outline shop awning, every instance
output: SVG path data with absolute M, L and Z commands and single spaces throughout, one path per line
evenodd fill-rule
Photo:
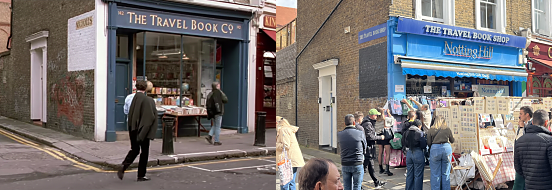
M 399 57 L 396 62 L 397 64 L 401 64 L 403 74 L 420 75 L 443 77 L 469 77 L 493 80 L 516 81 L 527 81 L 527 73 L 524 67 L 500 66 L 495 66 L 480 64 L 476 64 L 453 62 L 440 62 L 427 59 L 403 57 Z
M 552 68 L 552 61 L 536 58 L 529 58 L 530 61 L 536 63 L 540 64 L 549 68 Z
M 271 38 L 275 41 L 276 41 L 276 32 L 274 31 L 262 29 L 264 33 L 265 33 Z

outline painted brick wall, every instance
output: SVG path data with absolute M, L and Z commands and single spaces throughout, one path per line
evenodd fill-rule
M 311 147 L 318 147 L 319 121 L 318 113 L 319 107 L 317 101 L 319 90 L 318 71 L 311 67 L 316 63 L 335 58 L 339 59 L 339 64 L 336 69 L 336 87 L 337 118 L 340 122 L 343 116 L 358 110 L 367 112 L 370 108 L 365 105 L 379 105 L 383 98 L 359 99 L 359 49 L 385 42 L 387 38 L 385 37 L 358 45 L 358 32 L 386 22 L 388 18 L 391 0 L 374 0 L 368 1 L 360 0 L 342 1 L 342 3 L 311 43 L 299 59 L 298 86 L 298 104 L 299 110 L 298 117 L 300 130 L 298 132 L 299 143 Z M 313 3 L 307 0 L 298 0 L 297 35 L 297 52 L 299 53 L 330 13 L 339 0 L 329 0 L 322 3 Z M 347 34 L 344 33 L 344 27 L 350 26 L 351 32 Z M 338 130 L 342 130 L 345 126 L 338 122 Z M 382 78 L 381 82 L 385 83 L 386 79 Z
M 47 90 L 48 94 L 47 101 L 47 112 L 48 122 L 45 127 L 93 140 L 94 128 L 94 70 L 68 72 L 67 65 L 67 49 L 68 19 L 95 9 L 94 0 L 53 0 L 49 1 L 14 1 L 14 20 L 12 24 L 13 31 L 17 31 L 13 36 L 11 55 L 13 63 L 5 67 L 9 72 L 5 86 L 7 90 L 0 91 L 6 99 L 5 107 L 2 111 L 2 115 L 26 122 L 30 122 L 30 109 L 37 109 L 30 107 L 30 44 L 25 41 L 26 37 L 34 33 L 44 30 L 49 31 L 47 57 Z
M 276 114 L 287 119 L 291 123 L 289 124 L 295 125 L 295 67 L 296 47 L 296 43 L 288 46 L 281 50 L 276 53 L 277 61 L 276 65 L 277 73 L 277 98 L 276 96 L 277 107 Z

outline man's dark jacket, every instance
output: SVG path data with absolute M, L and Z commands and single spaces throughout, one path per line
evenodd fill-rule
M 525 189 L 537 190 L 541 189 L 544 190 L 548 190 L 552 189 L 552 133 L 542 126 L 530 125 L 525 127 L 525 134 L 518 139 L 515 143 L 514 154 L 514 163 L 516 172 L 525 178 Z
M 353 126 L 348 126 L 342 131 L 338 132 L 338 140 L 340 145 L 341 153 L 341 164 L 344 166 L 349 166 L 362 165 L 364 160 L 364 150 L 366 147 L 366 139 L 363 139 L 364 134 Z
M 372 158 L 376 158 L 376 150 L 374 145 L 376 140 L 380 140 L 382 138 L 378 138 L 378 137 L 375 132 L 375 124 L 376 120 L 373 120 L 368 117 L 370 116 L 366 116 L 362 122 L 361 125 L 364 129 L 367 145 L 365 157 L 365 159 Z
M 152 98 L 148 97 L 142 92 L 137 92 L 132 102 L 129 110 L 128 119 L 128 131 L 137 131 L 137 141 L 141 142 L 147 139 L 153 140 L 155 137 L 158 123 L 157 122 L 157 111 L 155 103 Z
M 208 115 L 208 119 L 214 118 L 214 116 L 219 115 L 224 115 L 224 104 L 228 102 L 228 99 L 226 95 L 221 91 L 215 87 L 214 87 L 212 92 L 209 93 L 206 105 Z

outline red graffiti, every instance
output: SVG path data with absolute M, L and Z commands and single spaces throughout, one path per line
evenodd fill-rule
M 67 77 L 63 79 L 57 84 L 53 84 L 51 92 L 52 92 L 51 98 L 52 98 L 57 106 L 57 117 L 64 116 L 76 126 L 80 126 L 83 125 L 83 112 L 84 106 L 82 100 L 84 96 L 84 77 L 71 77 L 67 76 Z

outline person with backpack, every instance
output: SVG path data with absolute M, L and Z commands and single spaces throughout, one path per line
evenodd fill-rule
M 387 117 L 383 114 L 379 115 L 376 121 L 376 134 L 384 136 L 384 140 L 377 140 L 376 143 L 378 146 L 378 158 L 379 164 L 380 174 L 386 174 L 391 177 L 393 174 L 389 169 L 389 164 L 391 148 L 390 142 L 394 137 L 392 129 L 395 120 L 388 108 L 386 111 L 388 115 Z M 383 112 L 383 108 L 377 108 L 378 112 Z M 384 165 L 386 169 L 384 171 Z
M 433 190 L 450 189 L 450 178 L 451 162 L 452 150 L 451 143 L 454 143 L 455 139 L 451 130 L 447 125 L 443 116 L 436 116 L 435 120 L 435 124 L 430 128 L 427 137 L 427 143 L 431 150 L 430 153 L 431 163 L 430 161 L 431 177 L 431 189 Z

